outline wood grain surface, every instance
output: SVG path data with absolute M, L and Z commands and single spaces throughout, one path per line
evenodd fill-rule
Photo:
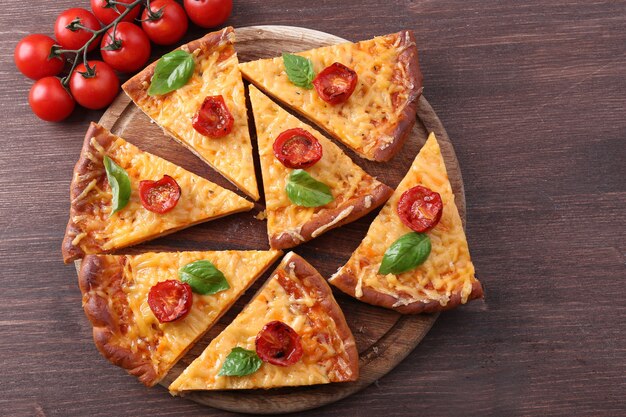
M 416 31 L 427 98 L 445 125 L 463 169 L 467 199 L 467 232 L 474 262 L 487 291 L 487 301 L 442 314 L 424 340 L 397 368 L 363 391 L 331 405 L 300 414 L 306 416 L 526 415 L 609 416 L 626 415 L 626 336 L 625 329 L 626 220 L 626 2 L 569 0 L 512 2 L 468 0 L 414 1 L 352 1 L 334 2 L 237 0 L 229 23 L 237 27 L 266 24 L 298 25 L 357 40 L 406 28 Z M 31 83 L 15 71 L 11 52 L 18 40 L 29 32 L 50 33 L 56 15 L 68 6 L 89 6 L 86 0 L 47 2 L 4 0 L 0 17 L 0 89 L 2 134 L 0 156 L 0 361 L 4 384 L 0 397 L 0 416 L 207 416 L 233 415 L 178 398 L 169 398 L 163 388 L 145 389 L 119 369 L 102 360 L 90 339 L 91 329 L 82 311 L 73 268 L 62 264 L 59 249 L 68 212 L 68 187 L 87 122 L 100 119 L 102 112 L 79 110 L 66 122 L 57 125 L 39 121 L 28 111 L 27 96 Z M 177 242 L 179 248 L 206 236 L 199 229 Z M 205 31 L 193 26 L 184 40 L 196 39 Z M 168 49 L 154 48 L 154 58 Z

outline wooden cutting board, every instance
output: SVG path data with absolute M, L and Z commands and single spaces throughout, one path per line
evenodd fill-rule
M 360 379 L 351 383 L 267 390 L 200 392 L 187 394 L 186 398 L 213 407 L 231 411 L 264 414 L 286 413 L 314 408 L 339 400 L 364 388 L 393 369 L 420 343 L 437 318 L 437 314 L 409 316 L 403 316 L 394 312 L 362 303 L 335 290 L 335 295 L 354 334 L 360 357 Z M 254 210 L 199 225 L 163 238 L 125 250 L 124 254 L 151 251 L 251 249 L 269 249 L 265 221 L 258 220 L 253 216 L 263 209 L 263 198 Z M 100 119 L 101 124 L 142 149 L 163 157 L 179 165 L 243 196 L 236 188 L 183 147 L 167 136 L 122 93 Z M 407 171 L 430 131 L 435 131 L 440 144 L 461 217 L 465 222 L 465 202 L 462 178 L 453 147 L 442 124 L 425 98 L 421 96 L 416 125 L 403 150 L 389 163 L 378 163 L 361 159 L 343 145 L 338 144 L 351 158 L 368 172 L 395 189 Z M 334 35 L 302 28 L 283 26 L 255 26 L 236 29 L 238 55 L 241 62 L 276 56 L 284 52 L 295 52 L 346 41 Z M 294 249 L 320 271 L 323 276 L 328 277 L 347 261 L 362 239 L 378 210 L 362 219 L 327 233 Z M 182 371 L 235 316 L 270 274 L 271 268 L 171 371 L 160 384 L 167 387 Z M 258 158 L 254 158 L 260 186 L 261 177 Z M 253 147 L 257 136 L 252 132 Z

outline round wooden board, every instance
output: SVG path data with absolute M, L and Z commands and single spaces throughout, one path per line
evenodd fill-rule
M 317 407 L 337 401 L 364 388 L 391 370 L 417 346 L 436 320 L 438 314 L 407 316 L 359 302 L 335 290 L 335 295 L 354 334 L 360 357 L 360 377 L 357 382 L 349 383 L 267 390 L 196 392 L 187 394 L 186 398 L 213 407 L 235 412 L 273 414 L 300 411 Z M 216 221 L 203 224 L 124 251 L 129 253 L 170 250 L 268 249 L 266 222 L 255 219 L 254 215 L 263 209 L 263 198 L 253 212 L 236 214 Z M 240 191 L 183 147 L 167 136 L 122 93 L 103 115 L 99 123 L 142 149 L 165 158 L 243 196 Z M 421 96 L 416 125 L 403 150 L 389 163 L 377 163 L 364 160 L 345 147 L 338 144 L 356 163 L 385 183 L 395 188 L 406 173 L 430 131 L 434 131 L 440 143 L 461 218 L 465 221 L 465 202 L 462 178 L 453 147 L 442 124 L 425 98 Z M 240 62 L 276 56 L 284 52 L 295 52 L 346 41 L 333 35 L 303 28 L 283 26 L 254 26 L 236 29 L 237 42 L 236 47 Z M 323 276 L 328 277 L 347 261 L 362 239 L 378 210 L 362 219 L 329 232 L 294 249 L 320 271 Z M 270 271 L 264 275 L 170 372 L 160 384 L 167 387 L 182 371 L 236 315 L 269 275 Z M 257 143 L 252 121 L 250 119 L 253 145 Z M 256 160 L 257 178 L 261 179 L 260 169 Z

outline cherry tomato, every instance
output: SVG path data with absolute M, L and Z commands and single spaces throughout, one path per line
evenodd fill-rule
M 107 7 L 108 3 L 108 0 L 90 0 L 91 8 L 96 18 L 105 26 L 111 23 L 122 13 L 126 10 L 126 7 L 118 4 L 114 7 Z M 141 9 L 140 4 L 134 8 L 123 18 L 122 22 L 133 22 L 134 19 L 138 17 Z M 115 0 L 119 3 L 131 4 L 135 0 Z
M 115 41 L 113 38 L 113 32 L 114 28 L 109 29 L 105 34 L 102 40 L 101 47 L 101 53 L 103 60 L 116 70 L 122 72 L 133 72 L 142 68 L 148 60 L 150 56 L 151 48 L 149 39 L 145 33 L 137 26 L 131 23 L 126 22 L 122 22 L 117 25 L 115 32 Z
M 427 232 L 436 226 L 440 220 L 443 210 L 443 205 L 440 194 L 422 186 L 416 186 L 402 193 L 397 206 L 397 211 L 400 218 L 406 226 L 417 232 Z
M 217 138 L 225 136 L 231 132 L 233 127 L 234 119 L 224 101 L 223 97 L 221 95 L 217 96 L 207 96 L 204 101 L 201 107 L 194 116 L 192 120 L 192 125 L 195 130 L 202 135 Z
M 264 361 L 279 366 L 288 366 L 296 363 L 301 359 L 303 352 L 300 336 L 288 325 L 280 321 L 273 321 L 266 324 L 263 328 L 257 335 L 255 343 L 257 355 Z
M 139 187 L 140 197 L 143 207 L 150 211 L 161 214 L 171 211 L 176 206 L 181 195 L 181 189 L 175 179 L 165 174 L 159 181 L 144 180 L 140 181 Z
M 153 313 L 161 323 L 171 322 L 182 318 L 187 315 L 191 308 L 193 301 L 192 290 L 190 285 L 177 280 L 162 281 L 151 287 L 148 296 L 148 304 Z
M 73 24 L 72 23 L 75 19 L 79 20 L 80 25 L 97 31 L 101 28 L 100 24 L 94 15 L 87 10 L 80 8 L 71 8 L 61 13 L 58 17 L 55 24 L 55 36 L 63 48 L 68 49 L 79 49 L 92 37 L 92 33 L 84 29 L 71 29 L 66 26 Z M 90 51 L 96 48 L 98 44 L 98 39 L 91 43 L 88 49 Z
M 358 78 L 357 73 L 351 69 L 340 63 L 336 62 L 327 67 L 314 78 L 313 83 L 316 90 L 321 99 L 331 104 L 337 104 L 345 102 L 351 95 L 355 89 Z
M 105 107 L 111 103 L 118 94 L 119 84 L 119 79 L 110 66 L 104 62 L 100 61 L 88 61 L 88 65 L 93 70 L 94 75 L 90 77 L 86 77 L 81 74 L 87 72 L 85 65 L 81 63 L 77 66 L 70 79 L 70 91 L 79 104 L 89 109 L 100 109 Z
M 61 72 L 64 66 L 64 57 L 49 58 L 51 47 L 55 44 L 55 40 L 43 34 L 32 34 L 23 38 L 16 46 L 14 53 L 14 62 L 21 73 L 29 78 L 36 80 L 44 77 L 56 75 Z
M 188 21 L 187 16 L 182 6 L 172 0 L 157 0 L 150 2 L 150 10 L 144 9 L 141 19 L 142 21 L 142 27 L 152 42 L 161 45 L 170 45 L 176 43 L 183 37 L 187 30 L 188 26 Z
M 289 168 L 299 169 L 311 167 L 321 159 L 323 153 L 323 149 L 319 142 L 312 134 L 305 130 L 300 128 L 292 128 L 281 133 L 273 143 L 273 149 L 275 157 L 285 166 Z
M 75 106 L 74 100 L 58 78 L 50 76 L 39 79 L 32 87 L 29 94 L 29 103 L 34 113 L 40 118 L 45 121 L 58 122 L 68 117 L 72 112 Z
M 206 28 L 215 27 L 224 23 L 229 16 L 232 10 L 232 0 L 184 0 L 184 7 L 190 19 L 197 25 Z

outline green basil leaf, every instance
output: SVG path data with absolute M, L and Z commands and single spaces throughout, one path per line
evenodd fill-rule
M 190 263 L 179 269 L 179 276 L 182 281 L 190 285 L 193 292 L 203 295 L 214 294 L 229 289 L 230 286 L 223 273 L 218 269 L 209 260 L 200 260 Z
M 193 74 L 195 65 L 193 55 L 182 50 L 176 50 L 162 56 L 157 63 L 148 93 L 149 96 L 162 95 L 168 93 L 184 86 L 189 80 Z
M 428 258 L 431 250 L 431 243 L 429 237 L 423 233 L 412 232 L 402 236 L 391 245 L 385 253 L 380 267 L 378 273 L 385 275 L 390 273 L 397 274 L 409 271 L 421 264 Z
M 285 53 L 282 54 L 285 69 L 289 80 L 295 85 L 307 89 L 313 89 L 312 80 L 314 79 L 315 75 L 312 62 L 307 58 L 296 55 Z
M 108 182 L 109 182 L 113 196 L 112 201 L 112 210 L 110 215 L 112 215 L 116 212 L 124 208 L 128 203 L 131 193 L 131 187 L 130 180 L 126 171 L 105 155 L 103 160 Z
M 257 371 L 262 366 L 262 361 L 258 356 L 254 350 L 247 350 L 240 347 L 234 347 L 226 358 L 222 367 L 217 376 L 243 376 L 251 374 Z
M 301 169 L 295 169 L 290 175 L 286 187 L 286 193 L 291 202 L 297 205 L 307 207 L 317 207 L 325 205 L 334 200 L 330 188 L 325 184 L 316 180 L 305 171 Z

